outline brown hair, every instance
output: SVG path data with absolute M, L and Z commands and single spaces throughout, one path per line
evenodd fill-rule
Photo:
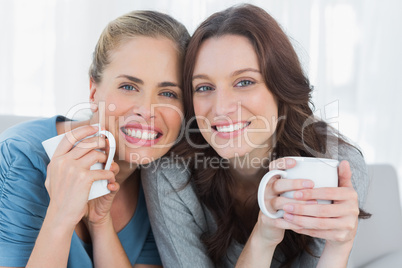
M 286 116 L 285 120 L 279 120 L 274 136 L 276 140 L 271 152 L 274 159 L 286 156 L 310 156 L 317 157 L 317 155 L 326 154 L 329 135 L 335 133 L 325 122 L 314 119 L 306 128 L 303 124 L 313 117 L 311 98 L 312 89 L 308 79 L 304 74 L 297 55 L 287 36 L 276 21 L 266 12 L 262 9 L 252 5 L 246 4 L 227 9 L 212 15 L 203 22 L 195 31 L 189 43 L 185 59 L 183 79 L 184 91 L 184 101 L 187 105 L 185 112 L 186 120 L 192 131 L 188 132 L 188 139 L 199 148 L 203 147 L 206 161 L 220 156 L 210 147 L 200 133 L 193 129 L 199 129 L 194 119 L 192 78 L 198 51 L 201 45 L 206 39 L 230 34 L 244 36 L 251 42 L 259 60 L 259 67 L 267 87 L 278 101 L 278 117 Z M 203 167 L 193 168 L 192 180 L 199 198 L 212 213 L 217 223 L 217 230 L 214 234 L 206 233 L 202 238 L 207 248 L 209 256 L 217 265 L 221 262 L 233 240 L 245 244 L 257 220 L 259 210 L 255 194 L 245 202 L 253 207 L 249 215 L 238 215 L 234 208 L 234 181 L 229 168 L 222 168 L 213 169 L 208 164 Z M 289 266 L 294 259 L 304 250 L 310 252 L 308 245 L 312 238 L 286 230 L 284 239 L 277 248 L 285 259 L 282 266 Z M 199 150 L 193 148 L 189 149 L 189 145 L 182 141 L 176 150 L 181 155 L 192 158 Z M 342 137 L 334 135 L 332 139 L 344 144 L 348 143 Z M 240 220 L 247 218 L 246 225 Z M 314 156 L 312 152 L 317 152 Z
M 109 23 L 103 31 L 95 48 L 93 55 L 92 63 L 89 70 L 89 76 L 98 84 L 101 80 L 103 71 L 110 62 L 109 58 L 112 51 L 119 47 L 122 43 L 128 39 L 139 36 L 154 37 L 162 37 L 167 38 L 172 41 L 177 45 L 178 54 L 182 59 L 184 56 L 186 47 L 190 37 L 190 36 L 185 26 L 170 16 L 166 14 L 154 11 L 133 11 L 120 17 L 119 17 Z

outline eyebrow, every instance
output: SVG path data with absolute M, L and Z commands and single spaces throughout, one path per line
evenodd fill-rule
M 141 85 L 144 85 L 144 81 L 136 77 L 135 77 L 128 75 L 120 75 L 115 78 L 125 78 L 135 83 L 137 83 Z M 170 82 L 164 81 L 166 82 L 162 82 L 158 83 L 158 87 L 181 87 L 177 84 L 172 82 Z
M 232 76 L 236 76 L 245 72 L 251 72 L 262 73 L 258 70 L 253 68 L 244 68 L 246 69 L 241 69 L 233 72 L 231 75 Z
M 253 68 L 247 68 L 243 69 L 237 70 L 231 73 L 231 77 L 239 75 L 245 72 L 251 72 L 262 73 L 258 70 Z M 192 77 L 192 80 L 199 79 L 206 79 L 210 78 L 206 75 L 202 74 L 198 75 L 196 75 Z

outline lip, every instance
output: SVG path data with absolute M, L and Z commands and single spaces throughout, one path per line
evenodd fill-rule
M 214 124 L 210 127 L 215 135 L 221 138 L 228 139 L 234 138 L 238 136 L 244 132 L 249 126 L 252 123 L 249 121 L 237 121 L 239 122 L 227 123 L 220 123 Z M 225 128 L 225 127 L 229 128 L 227 132 L 218 131 L 217 128 Z M 242 126 L 240 125 L 244 125 L 242 127 L 236 130 L 230 131 L 230 127 L 234 128 Z
M 163 135 L 163 132 L 158 128 L 146 125 L 144 125 L 137 123 L 130 123 L 120 127 L 120 132 L 127 142 L 144 147 L 149 147 L 155 144 L 160 140 Z M 148 135 L 152 135 L 156 134 L 156 137 L 153 139 L 145 139 L 133 136 L 128 134 L 128 131 L 139 131 L 142 133 L 148 133 Z

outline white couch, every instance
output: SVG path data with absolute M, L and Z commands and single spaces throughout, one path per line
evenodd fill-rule
M 22 116 L 8 115 L 0 115 L 0 133 L 4 131 L 6 129 L 16 124 L 26 121 L 36 119 L 37 117 Z
M 402 267 L 402 213 L 398 183 L 398 179 L 396 171 L 391 165 L 384 164 L 382 165 L 369 165 L 369 171 L 372 181 L 365 206 L 367 212 L 372 213 L 372 217 L 368 220 L 361 220 L 359 226 L 353 249 L 349 261 L 349 267 L 383 268 L 394 267 Z

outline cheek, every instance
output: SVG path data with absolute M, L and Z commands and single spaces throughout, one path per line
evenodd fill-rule
M 181 110 L 179 106 L 174 109 L 172 108 L 161 111 L 162 116 L 163 115 L 166 126 L 172 134 L 176 135 L 177 136 L 180 130 L 182 121 L 183 121 L 184 117 L 182 109 Z
M 194 113 L 197 118 L 197 123 L 199 120 L 198 118 L 201 118 L 202 124 L 205 124 L 205 119 L 202 118 L 206 118 L 211 107 L 210 106 L 207 101 L 204 100 L 194 99 L 193 103 L 194 109 Z M 211 103 L 210 101 L 209 103 Z

